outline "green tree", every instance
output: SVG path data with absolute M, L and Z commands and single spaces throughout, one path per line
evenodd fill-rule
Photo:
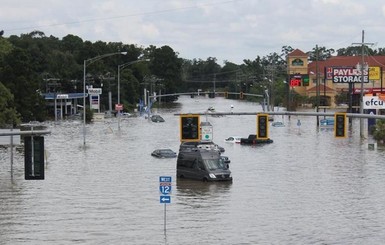
M 153 75 L 162 80 L 162 83 L 164 87 L 164 94 L 169 94 L 177 92 L 182 85 L 182 64 L 183 60 L 180 58 L 178 58 L 178 54 L 169 46 L 163 46 L 160 48 L 151 47 L 147 51 L 149 52 L 149 56 L 151 60 L 149 67 Z M 173 101 L 178 98 L 172 97 L 165 97 L 163 101 Z
M 40 80 L 35 71 L 36 64 L 30 53 L 26 50 L 15 48 L 9 54 L 5 55 L 2 61 L 3 70 L 0 75 L 0 79 L 3 83 L 10 91 L 13 94 L 16 108 L 21 116 L 22 122 L 37 121 L 44 121 L 46 115 L 45 106 L 45 102 L 40 93 L 39 92 L 39 84 Z
M 310 61 L 316 61 L 318 57 L 319 62 L 320 61 L 325 60 L 331 57 L 335 52 L 335 50 L 331 48 L 332 49 L 328 49 L 325 47 L 314 47 L 312 50 L 307 53 Z M 317 53 L 318 51 L 318 55 Z
M 384 143 L 385 141 L 385 120 L 381 119 L 377 120 L 376 121 L 376 126 L 375 124 L 372 134 L 373 132 L 373 138 L 378 141 L 380 141 L 380 143 Z
M 20 116 L 17 112 L 15 106 L 14 99 L 12 94 L 0 81 L 0 128 L 11 126 L 15 127 L 16 125 L 20 124 Z

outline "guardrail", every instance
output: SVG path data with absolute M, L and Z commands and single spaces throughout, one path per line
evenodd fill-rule
M 37 136 L 44 135 L 52 133 L 51 132 L 47 130 L 34 130 L 16 131 L 12 131 L 12 129 L 8 129 L 11 131 L 7 132 L 0 132 L 0 137 L 3 136 L 11 136 L 9 145 L 11 149 L 11 153 L 10 159 L 11 163 L 11 179 L 13 179 L 13 145 L 14 147 L 13 140 L 13 136 L 18 135 L 18 136 L 22 135 L 27 136 L 31 136 L 33 139 L 33 136 Z M 26 125 L 29 126 L 33 129 L 33 125 Z M 32 171 L 34 174 L 34 169 L 32 166 Z M 32 161 L 33 159 L 33 153 L 30 154 L 32 154 Z M 32 148 L 32 152 L 33 152 L 33 146 Z
M 335 113 L 336 112 L 295 112 L 283 111 L 279 112 L 269 111 L 267 112 L 223 112 L 225 113 L 219 112 L 209 112 L 211 113 L 203 112 L 194 113 L 192 112 L 190 113 L 174 114 L 175 116 L 186 115 L 192 115 L 190 114 L 199 115 L 210 115 L 214 116 L 235 115 L 256 115 L 260 114 L 277 115 L 282 115 L 293 116 L 291 115 L 300 116 L 329 116 L 334 117 Z M 381 119 L 385 119 L 385 115 L 364 114 L 352 113 L 346 113 L 347 118 L 348 117 L 355 118 L 368 118 Z
M 2 132 L 1 131 L 0 136 L 4 136 L 21 135 L 30 135 L 28 136 L 41 135 L 50 134 L 51 132 L 47 130 L 30 130 L 26 131 L 19 131 L 11 132 L 13 131 L 7 132 Z

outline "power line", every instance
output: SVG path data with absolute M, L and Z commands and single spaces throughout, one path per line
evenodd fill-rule
M 105 21 L 117 19 L 128 18 L 130 17 L 155 15 L 181 11 L 186 10 L 196 9 L 200 7 L 209 6 L 213 6 L 222 4 L 226 4 L 239 1 L 245 1 L 243 0 L 226 0 L 228 1 L 223 1 L 212 3 L 203 4 L 192 6 L 182 7 L 178 8 L 174 8 L 162 10 L 153 11 L 138 13 L 129 14 L 127 15 L 113 16 L 102 18 L 94 18 L 77 21 L 75 21 L 53 24 L 45 25 L 22 27 L 9 29 L 5 30 L 7 32 L 16 31 L 18 30 L 37 29 L 45 27 L 51 27 L 67 25 L 73 25 L 77 24 L 90 22 Z

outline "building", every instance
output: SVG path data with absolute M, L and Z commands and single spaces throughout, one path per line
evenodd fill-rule
M 295 49 L 294 51 L 288 54 L 287 58 L 289 83 L 290 89 L 303 96 L 311 97 L 315 97 L 319 96 L 320 105 L 327 108 L 335 108 L 339 106 L 335 100 L 335 96 L 342 93 L 346 93 L 352 95 L 348 102 L 352 104 L 353 109 L 359 108 L 361 88 L 361 79 L 364 77 L 363 89 L 364 87 L 364 94 L 368 94 L 377 95 L 381 93 L 385 93 L 384 83 L 385 61 L 385 56 L 364 56 L 364 66 L 369 69 L 364 71 L 364 76 L 361 73 L 361 68 L 356 66 L 362 64 L 362 56 L 333 56 L 326 60 L 318 61 L 308 62 L 308 55 L 299 49 Z

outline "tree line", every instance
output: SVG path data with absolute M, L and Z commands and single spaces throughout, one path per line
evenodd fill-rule
M 5 37 L 0 36 L 0 127 L 12 125 L 17 125 L 22 122 L 39 121 L 44 121 L 53 115 L 47 112 L 46 102 L 42 95 L 46 93 L 83 93 L 83 80 L 84 60 L 110 53 L 127 52 L 127 55 L 117 55 L 102 59 L 87 66 L 86 86 L 103 87 L 101 104 L 102 110 L 108 108 L 108 95 L 105 91 L 110 91 L 116 103 L 117 93 L 117 66 L 140 59 L 149 60 L 145 62 L 137 62 L 120 71 L 120 102 L 124 104 L 125 109 L 132 109 L 142 99 L 144 89 L 165 94 L 194 91 L 198 89 L 213 91 L 215 85 L 216 91 L 225 91 L 261 94 L 268 88 L 274 92 L 274 104 L 285 106 L 286 88 L 286 55 L 294 50 L 291 46 L 283 46 L 280 52 L 275 52 L 263 57 L 258 56 L 253 60 L 246 59 L 239 65 L 225 60 L 221 66 L 215 57 L 209 57 L 205 59 L 184 59 L 169 46 L 156 47 L 152 45 L 145 47 L 134 44 L 125 44 L 121 42 L 85 41 L 80 37 L 70 34 L 60 39 L 53 36 L 46 36 L 42 31 L 34 31 L 30 33 Z M 334 54 L 341 55 L 356 55 L 361 53 L 361 47 L 350 47 L 337 50 L 318 47 L 308 52 L 309 60 L 325 59 Z M 385 49 L 381 48 L 374 50 L 367 47 L 368 53 L 372 55 L 385 55 Z M 170 102 L 175 101 L 177 97 L 164 97 L 163 101 Z

